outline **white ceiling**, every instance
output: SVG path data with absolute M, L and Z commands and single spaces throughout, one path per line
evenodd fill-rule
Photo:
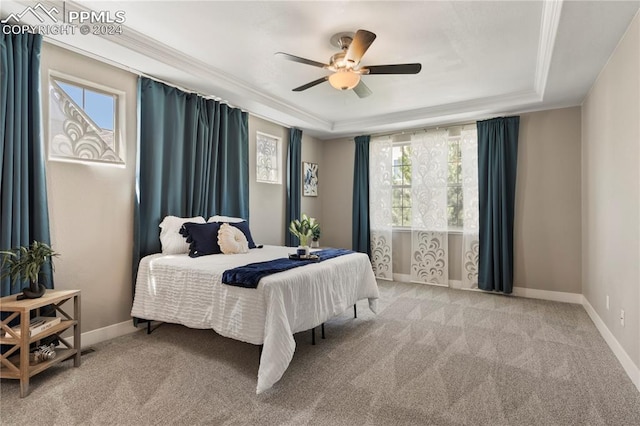
M 80 35 L 46 38 L 183 87 L 218 97 L 259 116 L 290 126 L 300 127 L 307 133 L 324 139 L 465 121 L 506 113 L 579 105 L 640 7 L 640 1 L 410 1 L 284 1 L 121 1 L 65 3 L 65 10 L 125 11 L 124 34 L 102 36 Z M 329 74 L 326 70 L 284 60 L 273 55 L 280 51 L 326 63 L 338 50 L 328 42 L 333 34 L 362 28 L 377 33 L 377 38 L 362 60 L 363 65 L 420 62 L 423 70 L 417 75 L 372 75 L 362 77 L 374 94 L 361 100 L 351 91 L 341 92 L 324 83 L 302 92 L 291 92 L 293 88 Z M 24 10 L 27 1 L 2 1 L 2 17 Z M 61 1 L 42 1 L 45 6 L 62 8 Z

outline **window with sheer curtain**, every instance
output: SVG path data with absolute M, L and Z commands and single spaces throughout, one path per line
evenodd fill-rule
M 463 286 L 468 288 L 475 287 L 477 280 L 478 226 L 477 165 L 477 136 L 475 126 L 466 126 L 416 132 L 410 135 L 405 134 L 371 138 L 370 155 L 370 196 L 372 261 L 376 274 L 379 278 L 392 279 L 392 232 L 411 232 L 411 281 L 442 285 L 448 285 L 448 235 L 450 231 L 462 232 L 464 249 L 462 254 Z

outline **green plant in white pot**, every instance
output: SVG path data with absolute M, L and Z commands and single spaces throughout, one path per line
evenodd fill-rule
M 300 248 L 305 250 L 305 254 L 309 254 L 309 240 L 313 238 L 313 230 L 317 225 L 316 219 L 303 214 L 300 220 L 292 220 L 289 227 L 289 231 L 300 240 Z
M 319 245 L 319 241 L 321 234 L 321 229 L 319 223 L 315 222 L 315 226 L 313 226 L 311 230 L 312 232 L 312 246 L 314 247 L 318 247 Z
M 30 286 L 23 288 L 23 298 L 35 299 L 40 297 L 45 294 L 46 288 L 41 284 L 39 284 L 39 276 L 43 267 L 47 262 L 51 262 L 53 268 L 52 258 L 59 255 L 47 244 L 39 241 L 35 241 L 29 246 L 23 246 L 7 250 L 0 251 L 0 255 L 3 257 L 0 269 L 2 273 L 1 277 L 10 276 L 14 283 L 24 280 L 29 280 Z

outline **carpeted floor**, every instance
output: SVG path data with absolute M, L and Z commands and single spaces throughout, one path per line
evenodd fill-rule
M 30 396 L 18 399 L 18 381 L 2 380 L 0 424 L 107 424 L 130 425 L 146 424 L 279 425 L 427 425 L 640 425 L 640 395 L 581 306 L 447 289 L 423 285 L 380 282 L 382 311 L 376 317 L 367 310 L 365 301 L 358 303 L 359 319 L 353 319 L 351 310 L 326 324 L 327 337 L 311 347 L 309 331 L 296 336 L 297 349 L 290 367 L 273 389 L 262 395 L 255 394 L 258 359 L 258 347 L 224 338 L 208 330 L 196 330 L 164 323 L 148 337 L 143 331 L 95 345 L 96 352 L 83 356 L 83 365 L 76 370 L 69 361 L 32 378 Z

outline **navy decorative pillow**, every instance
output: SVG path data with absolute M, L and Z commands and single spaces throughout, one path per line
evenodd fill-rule
M 183 224 L 180 234 L 186 237 L 186 240 L 189 245 L 189 257 L 198 257 L 206 255 L 223 253 L 222 252 L 217 240 L 221 223 L 216 222 L 208 223 L 198 223 L 188 222 Z
M 209 222 L 212 223 L 217 223 L 220 225 L 227 223 L 232 226 L 237 228 L 244 234 L 247 240 L 249 249 L 257 248 L 251 234 L 248 223 L 245 221 L 240 222 Z

